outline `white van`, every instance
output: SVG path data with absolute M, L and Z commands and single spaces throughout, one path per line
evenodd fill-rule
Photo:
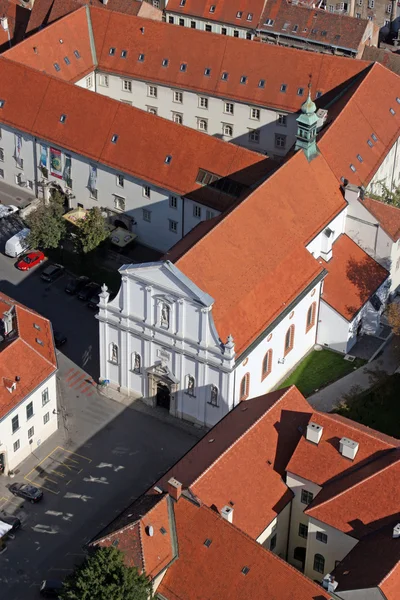
M 30 248 L 27 242 L 27 238 L 30 233 L 30 228 L 24 228 L 8 240 L 5 245 L 5 254 L 10 257 L 15 258 Z

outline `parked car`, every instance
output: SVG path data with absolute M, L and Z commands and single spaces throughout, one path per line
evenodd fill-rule
M 29 249 L 29 245 L 27 240 L 29 236 L 30 232 L 30 228 L 25 228 L 20 231 L 7 240 L 5 246 L 5 254 L 10 257 L 15 258 L 21 255 L 21 254 Z
M 26 271 L 40 264 L 45 260 L 45 256 L 43 252 L 39 251 L 32 251 L 23 256 L 16 264 L 16 266 L 19 270 Z
M 99 302 L 99 294 L 101 291 L 101 286 L 98 286 L 98 289 L 94 292 L 90 298 L 88 303 L 88 307 L 93 309 L 97 309 Z
M 4 205 L 0 205 L 0 219 L 6 217 L 19 211 L 19 208 L 13 205 L 7 205 L 9 206 Z
M 89 301 L 95 295 L 100 293 L 101 289 L 100 285 L 94 282 L 89 282 L 91 283 L 86 284 L 83 288 L 78 294 L 78 298 L 83 301 Z
M 54 338 L 55 346 L 58 348 L 65 344 L 67 341 L 67 337 L 63 334 L 60 332 L 56 330 L 53 330 L 53 334 Z
M 63 586 L 63 582 L 59 580 L 45 580 L 41 582 L 40 590 L 40 594 L 45 597 L 51 597 L 58 598 Z
M 47 282 L 52 282 L 59 278 L 64 272 L 64 268 L 62 265 L 56 264 L 51 264 L 45 268 L 42 273 L 41 276 L 42 279 Z
M 14 495 L 30 501 L 31 503 L 35 503 L 41 500 L 43 496 L 43 492 L 39 489 L 32 485 L 21 483 L 13 483 L 9 488 L 10 492 Z
M 19 518 L 14 516 L 15 515 L 0 514 L 0 521 L 2 521 L 12 526 L 12 530 L 10 531 L 14 532 L 21 527 L 21 522 Z
M 89 278 L 85 276 L 79 276 L 81 277 L 76 277 L 70 278 L 65 288 L 65 292 L 72 295 L 78 294 L 84 287 L 89 281 Z

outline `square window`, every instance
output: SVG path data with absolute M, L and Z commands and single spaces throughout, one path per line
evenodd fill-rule
M 42 391 L 42 406 L 45 406 L 50 400 L 49 395 L 48 388 L 47 388 Z
M 104 87 L 108 87 L 109 83 L 109 79 L 108 75 L 100 75 L 99 78 L 99 85 Z
M 313 499 L 313 493 L 310 492 L 304 489 L 302 489 L 301 492 L 301 503 L 305 504 L 307 505 L 311 503 Z
M 212 26 L 210 24 L 206 24 L 205 27 L 205 31 L 208 32 L 212 32 Z
M 132 92 L 132 82 L 129 80 L 123 80 L 122 85 L 122 87 L 123 91 Z
M 302 523 L 299 524 L 299 529 L 298 533 L 299 537 L 305 538 L 305 540 L 308 536 L 308 526 Z
M 177 233 L 178 231 L 178 222 L 174 221 L 169 219 L 169 230 L 172 232 Z
M 255 108 L 251 108 L 250 115 L 250 117 L 251 119 L 260 120 L 260 109 Z
M 174 96 L 173 100 L 174 102 L 182 104 L 183 102 L 183 92 L 178 91 L 174 91 Z
M 28 439 L 32 438 L 34 434 L 34 427 L 30 427 L 32 428 L 29 428 L 28 433 Z
M 48 412 L 44 414 L 43 419 L 43 423 L 46 424 L 49 422 L 50 418 L 50 413 Z
M 148 186 L 144 185 L 142 189 L 142 193 L 144 197 L 149 199 L 151 195 L 151 190 L 150 186 Z
M 258 82 L 258 87 L 261 88 L 265 88 L 265 81 L 264 79 L 260 79 L 259 84 Z
M 157 87 L 155 86 L 148 86 L 148 96 L 152 97 L 157 98 Z
M 116 178 L 117 184 L 118 186 L 123 188 L 124 186 L 124 176 L 119 174 L 118 174 Z
M 180 113 L 172 113 L 173 117 L 172 118 L 174 122 L 178 124 L 182 124 L 183 122 L 183 115 Z
M 259 143 L 260 139 L 260 131 L 256 129 L 257 130 L 250 130 L 249 133 L 249 141 L 255 143 Z
M 287 85 L 285 84 L 281 84 L 280 91 L 280 92 L 285 93 L 286 93 L 287 87 Z
M 17 415 L 12 418 L 12 433 L 15 433 L 19 428 L 19 419 L 18 415 Z
M 275 147 L 278 148 L 285 148 L 286 144 L 286 141 L 287 135 L 275 134 Z
M 170 208 L 178 209 L 177 208 L 177 197 L 175 196 L 170 196 L 169 200 L 169 204 Z
M 227 28 L 223 27 L 221 29 L 221 34 L 223 35 L 227 35 Z
M 33 415 L 33 402 L 30 402 L 26 407 L 26 417 L 28 421 Z
M 193 208 L 193 216 L 196 218 L 201 218 L 201 207 L 197 205 L 194 205 Z
M 224 111 L 226 114 L 230 114 L 233 115 L 234 113 L 234 104 L 232 103 L 225 103 L 224 107 Z
M 150 211 L 146 209 L 142 209 L 143 211 L 143 220 L 147 222 L 151 222 L 151 211 Z
M 208 98 L 204 97 L 199 97 L 199 107 L 204 109 L 208 109 Z
M 184 26 L 185 24 L 185 23 L 183 18 L 179 18 L 179 24 L 180 26 Z
M 125 211 L 125 208 L 126 202 L 125 198 L 121 197 L 117 195 L 114 195 L 114 205 L 115 209 L 121 211 Z
M 279 126 L 287 127 L 287 115 L 281 114 L 280 115 L 279 113 L 277 122 Z
M 317 531 L 316 534 L 316 539 L 321 542 L 326 544 L 328 539 L 328 535 L 320 531 Z
M 234 37 L 238 38 L 239 36 L 239 31 L 235 30 L 234 31 Z
M 208 123 L 206 119 L 198 119 L 197 125 L 199 130 L 205 132 L 207 132 L 208 128 Z
M 16 440 L 13 445 L 13 449 L 15 453 L 20 447 L 20 440 Z

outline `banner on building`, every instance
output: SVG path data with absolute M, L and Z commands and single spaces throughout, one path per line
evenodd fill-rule
M 90 164 L 89 169 L 89 188 L 90 190 L 94 190 L 96 189 L 97 179 L 97 167 Z
M 69 155 L 65 155 L 65 162 L 64 169 L 63 178 L 67 183 L 68 184 L 70 188 L 71 186 L 69 185 L 72 179 L 71 174 L 71 156 Z
M 41 143 L 40 165 L 40 167 L 43 168 L 47 169 L 47 147 Z
M 51 147 L 50 150 L 50 159 L 51 175 L 52 175 L 58 178 L 62 179 L 62 170 L 61 155 L 61 151 Z

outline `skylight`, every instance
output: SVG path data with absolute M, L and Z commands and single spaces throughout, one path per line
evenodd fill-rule
M 54 67 L 56 71 L 60 71 L 60 67 L 58 63 L 54 63 Z
M 77 59 L 81 58 L 80 57 L 80 54 L 78 50 L 74 50 L 74 54 Z
M 63 113 L 60 117 L 59 121 L 62 123 L 65 123 L 67 116 L 64 114 Z
M 287 85 L 286 84 L 282 84 L 280 88 L 280 91 L 284 93 L 285 93 L 287 89 Z
M 250 570 L 250 568 L 246 566 L 244 566 L 241 571 L 244 575 L 247 575 Z
M 264 88 L 265 86 L 265 81 L 264 79 L 260 79 L 258 85 L 259 88 Z
M 322 96 L 322 92 L 321 91 L 317 91 L 316 93 L 316 97 L 317 99 L 321 97 Z
M 162 61 L 162 65 L 163 67 L 167 67 L 169 63 L 169 59 L 163 59 Z
M 186 2 L 186 0 L 180 0 L 180 5 L 181 7 L 185 6 Z
M 369 139 L 368 138 L 367 143 L 369 146 L 369 147 L 373 148 L 373 144 L 371 140 Z
M 206 547 L 210 547 L 210 546 L 212 542 L 213 541 L 207 538 L 204 542 L 204 544 Z
M 298 96 L 302 96 L 304 93 L 304 88 L 298 88 L 297 93 Z
M 377 136 L 373 133 L 372 132 L 371 136 L 373 140 L 373 141 L 377 142 L 378 140 Z
M 145 56 L 144 54 L 140 53 L 138 57 L 138 61 L 140 62 L 144 62 Z
M 253 19 L 253 13 L 248 13 L 247 17 L 247 21 L 252 21 Z
M 216 8 L 216 7 L 215 5 L 211 5 L 209 11 L 210 13 L 214 13 Z
M 167 533 L 166 529 L 163 527 L 161 527 L 160 530 L 161 534 L 164 535 Z
M 285 22 L 282 28 L 282 30 L 287 30 L 290 24 L 289 22 Z
M 230 75 L 226 72 L 223 72 L 221 78 L 223 81 L 227 81 L 229 76 Z
M 359 154 L 357 154 L 357 158 L 360 163 L 364 162 L 363 161 L 363 159 L 361 155 Z
M 322 30 L 324 31 L 321 31 L 321 36 L 326 36 L 327 35 L 327 31 L 326 30 Z
M 243 74 L 240 79 L 240 83 L 242 84 L 246 84 L 247 80 L 247 76 L 243 76 Z
M 3 108 L 5 104 L 5 100 L 1 99 L 0 100 L 0 108 Z
M 63 40 L 61 39 L 59 39 L 59 43 L 62 44 L 63 42 Z
M 337 41 L 340 39 L 341 35 L 340 34 L 336 34 L 338 35 L 335 35 L 334 39 Z
M 206 76 L 210 76 L 211 72 L 211 69 L 209 68 L 205 68 L 204 75 Z
M 112 143 L 116 143 L 118 139 L 118 135 L 117 134 L 113 134 L 111 140 Z
M 116 48 L 115 47 L 111 47 L 109 50 L 109 54 L 110 56 L 114 56 L 116 51 Z
M 182 63 L 180 66 L 180 71 L 182 72 L 186 72 L 187 68 L 187 64 L 186 63 Z
M 64 57 L 64 63 L 65 61 L 66 65 L 69 65 L 70 63 L 70 61 L 68 57 Z
M 350 169 L 354 172 L 356 172 L 356 167 L 352 164 L 350 164 Z
M 171 155 L 167 155 L 165 159 L 165 164 L 169 165 L 170 164 L 172 160 L 172 156 Z
M 240 11 L 239 10 L 236 14 L 236 18 L 240 19 L 241 18 L 242 18 L 243 13 Z
M 265 25 L 268 26 L 273 26 L 274 24 L 274 20 L 272 19 L 268 19 L 265 21 Z
M 121 53 L 121 58 L 126 58 L 127 56 L 128 51 L 126 50 L 122 50 Z
M 396 114 L 394 109 L 391 107 L 389 110 L 392 115 L 395 115 Z
M 398 97 L 396 97 L 397 104 L 398 102 L 400 105 L 400 98 Z
M 297 32 L 298 30 L 298 26 L 299 28 L 298 24 L 295 24 L 292 30 L 292 32 Z
M 315 35 L 316 34 L 318 33 L 318 30 L 314 28 L 311 30 L 311 33 Z
M 40 344 L 38 345 L 44 346 L 44 344 L 42 340 L 38 338 L 35 338 L 36 343 Z

